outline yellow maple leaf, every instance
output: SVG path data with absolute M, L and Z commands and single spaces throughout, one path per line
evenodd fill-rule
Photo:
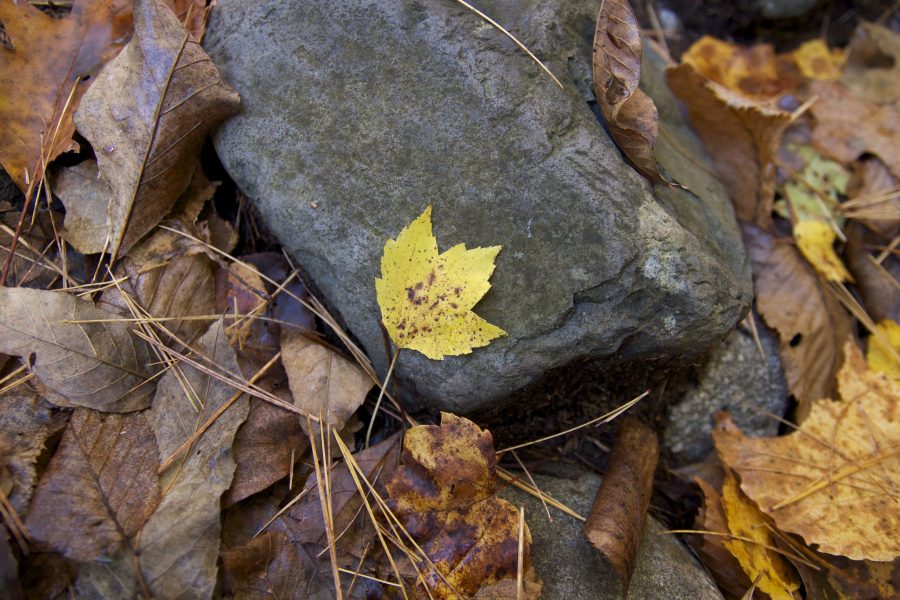
M 856 560 L 891 561 L 900 555 L 900 513 L 897 509 L 897 492 L 900 487 L 900 413 L 897 409 L 900 385 L 882 374 L 871 371 L 853 341 L 845 345 L 845 362 L 837 376 L 841 402 L 824 398 L 814 402 L 807 417 L 794 433 L 774 438 L 748 438 L 728 420 L 721 421 L 712 436 L 722 463 L 740 475 L 741 488 L 782 531 L 799 534 L 808 544 L 818 544 L 820 551 Z
M 876 325 L 869 340 L 867 355 L 867 362 L 872 370 L 883 373 L 894 379 L 900 378 L 900 361 L 897 356 L 900 352 L 900 325 L 892 320 L 887 319 Z
M 751 581 L 758 581 L 758 588 L 774 600 L 793 600 L 792 593 L 800 588 L 797 575 L 789 563 L 779 554 L 772 549 L 776 544 L 775 536 L 765 524 L 769 521 L 759 510 L 740 490 L 736 480 L 730 473 L 723 484 L 722 501 L 729 531 L 736 538 L 724 541 L 723 544 L 736 559 Z M 745 541 L 737 538 L 751 539 L 755 542 Z
M 376 278 L 376 291 L 384 325 L 396 347 L 417 350 L 431 359 L 440 360 L 446 355 L 468 354 L 474 348 L 486 345 L 492 340 L 506 334 L 503 330 L 489 323 L 471 310 L 490 288 L 489 281 L 500 246 L 466 249 L 465 244 L 459 244 L 439 255 L 436 239 L 432 233 L 430 205 L 422 215 L 401 231 L 397 238 L 386 242 L 381 263 L 381 278 Z
M 833 244 L 837 236 L 828 224 L 822 221 L 809 220 L 799 222 L 794 225 L 793 232 L 797 245 L 801 252 L 819 274 L 828 281 L 853 281 L 853 279 L 834 250 Z
M 844 52 L 839 49 L 829 49 L 824 40 L 820 38 L 806 42 L 795 50 L 791 54 L 801 74 L 808 79 L 816 80 L 833 81 L 840 79 L 846 58 Z

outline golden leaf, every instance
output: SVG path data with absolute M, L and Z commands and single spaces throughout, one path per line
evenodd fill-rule
M 796 574 L 788 562 L 779 554 L 771 549 L 776 546 L 775 536 L 766 525 L 768 520 L 759 510 L 740 490 L 736 480 L 730 473 L 723 484 L 722 503 L 730 533 L 737 538 L 751 538 L 755 544 L 741 539 L 728 539 L 722 543 L 736 559 L 751 581 L 758 581 L 757 587 L 774 600 L 793 600 L 792 592 L 799 589 L 799 582 Z
M 887 319 L 875 326 L 873 334 L 869 339 L 869 345 L 867 353 L 867 361 L 871 370 L 883 373 L 894 379 L 900 378 L 900 363 L 896 357 L 900 352 L 900 324 Z
M 376 279 L 376 291 L 384 325 L 397 347 L 414 349 L 432 359 L 441 360 L 446 355 L 468 354 L 475 349 L 506 333 L 472 312 L 474 306 L 490 288 L 489 279 L 494 269 L 494 259 L 502 247 L 497 246 L 467 250 L 464 244 L 459 244 L 440 254 L 432 231 L 430 206 L 423 214 L 401 231 L 396 240 L 386 241 L 381 264 L 382 277 Z
M 824 40 L 820 38 L 807 41 L 795 50 L 791 54 L 801 74 L 808 79 L 832 81 L 840 79 L 846 58 L 844 52 L 840 49 L 829 49 Z
M 820 221 L 799 221 L 793 228 L 794 237 L 801 252 L 819 274 L 828 281 L 853 281 L 853 279 L 834 250 L 833 245 L 836 235 L 827 222 Z
M 889 561 L 900 555 L 900 513 L 897 509 L 896 490 L 900 489 L 900 424 L 896 399 L 900 397 L 900 385 L 869 369 L 856 346 L 849 341 L 845 347 L 845 362 L 838 374 L 838 385 L 842 401 L 821 399 L 813 403 L 809 415 L 794 433 L 776 438 L 748 438 L 726 419 L 713 433 L 716 448 L 723 463 L 740 475 L 741 488 L 782 531 L 799 534 L 808 544 L 818 544 L 820 551 L 857 560 Z

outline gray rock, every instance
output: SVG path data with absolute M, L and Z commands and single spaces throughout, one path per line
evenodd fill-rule
M 593 600 L 621 600 L 621 585 L 613 568 L 604 561 L 583 535 L 581 522 L 552 508 L 553 523 L 549 521 L 540 501 L 510 486 L 501 491 L 500 495 L 518 507 L 524 505 L 526 518 L 532 537 L 532 563 L 539 578 L 543 581 L 542 600 L 588 599 Z M 661 599 L 674 600 L 720 600 L 722 596 L 713 581 L 687 548 L 672 535 L 658 534 L 665 528 L 650 515 L 647 521 L 628 595 L 629 600 Z M 536 475 L 535 480 L 541 491 L 584 516 L 588 513 L 601 480 L 598 476 L 583 472 L 578 479 L 565 479 Z
M 442 409 L 464 414 L 499 406 L 506 395 L 537 380 L 545 371 L 588 356 L 623 361 L 643 355 L 685 360 L 702 352 L 725 335 L 746 311 L 751 295 L 748 265 L 726 193 L 702 165 L 709 165 L 662 82 L 661 72 L 647 79 L 652 92 L 664 97 L 660 160 L 666 171 L 693 191 L 651 185 L 627 166 L 588 106 L 592 26 L 601 0 L 500 0 L 480 5 L 540 56 L 565 85 L 562 90 L 505 36 L 457 3 L 445 0 L 306 0 L 219 1 L 204 44 L 231 84 L 241 93 L 244 109 L 218 132 L 214 144 L 227 170 L 362 344 L 382 373 L 386 366 L 374 285 L 384 244 L 432 203 L 435 232 L 441 251 L 463 241 L 470 247 L 503 244 L 490 290 L 475 311 L 510 334 L 469 355 L 434 362 L 415 352 L 401 352 L 396 373 L 411 409 Z
M 710 434 L 713 423 L 713 414 L 720 410 L 729 410 L 736 424 L 746 433 L 753 436 L 773 436 L 778 433 L 779 422 L 763 413 L 764 410 L 782 417 L 787 409 L 789 392 L 786 385 L 779 356 L 779 344 L 776 334 L 759 324 L 759 336 L 765 355 L 764 360 L 751 334 L 738 329 L 733 330 L 721 345 L 713 350 L 700 372 L 699 381 L 677 404 L 673 405 L 667 416 L 664 443 L 675 461 L 682 464 L 701 460 L 714 448 Z
M 800 17 L 804 15 L 814 8 L 819 2 L 819 0 L 757 0 L 754 5 L 762 17 L 769 19 L 783 19 Z

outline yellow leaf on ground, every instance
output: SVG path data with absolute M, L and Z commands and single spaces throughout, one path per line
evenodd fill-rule
M 818 544 L 820 551 L 856 560 L 889 561 L 900 555 L 900 513 L 897 509 L 897 491 L 900 487 L 900 412 L 897 407 L 900 385 L 868 368 L 860 352 L 851 340 L 845 347 L 845 362 L 838 374 L 838 387 L 843 401 L 822 399 L 814 403 L 808 416 L 794 433 L 776 438 L 747 438 L 726 418 L 713 433 L 716 448 L 723 463 L 741 476 L 741 488 L 782 531 L 798 534 L 809 544 Z
M 897 357 L 900 352 L 900 325 L 891 319 L 886 319 L 875 326 L 873 334 L 869 339 L 869 345 L 867 353 L 867 362 L 872 370 L 883 373 L 892 378 L 900 378 L 900 362 Z
M 793 51 L 792 56 L 801 74 L 808 79 L 818 80 L 833 81 L 840 79 L 846 58 L 844 52 L 840 49 L 829 49 L 824 40 L 820 39 L 812 39 Z
M 473 348 L 487 345 L 490 341 L 505 334 L 503 330 L 489 323 L 471 310 L 490 288 L 489 279 L 494 269 L 494 260 L 502 247 L 466 249 L 465 244 L 459 244 L 439 255 L 436 239 L 432 233 L 431 206 L 422 215 L 401 231 L 396 240 L 387 240 L 381 263 L 381 278 L 376 278 L 376 291 L 384 325 L 397 347 L 414 349 L 432 359 L 441 360 L 446 355 L 469 354 Z
M 853 279 L 834 250 L 833 244 L 837 236 L 828 223 L 821 221 L 800 221 L 794 225 L 793 233 L 799 249 L 804 256 L 822 277 L 829 281 L 853 281 Z
M 743 46 L 704 35 L 682 55 L 682 63 L 691 65 L 694 69 L 710 80 L 751 98 L 758 99 L 775 97 L 793 89 L 798 83 L 795 74 L 788 71 L 793 68 L 789 61 L 779 61 L 771 44 L 761 44 L 753 46 Z
M 736 538 L 750 538 L 756 543 L 735 539 L 728 539 L 723 542 L 725 546 L 737 560 L 751 581 L 757 581 L 757 588 L 767 594 L 774 600 L 792 600 L 792 593 L 801 587 L 797 574 L 786 560 L 772 549 L 776 544 L 775 536 L 765 524 L 769 521 L 750 500 L 740 490 L 737 482 L 730 473 L 723 484 L 722 504 L 726 515 L 729 532 Z

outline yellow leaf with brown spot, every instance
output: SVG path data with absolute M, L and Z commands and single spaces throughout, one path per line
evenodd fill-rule
M 900 487 L 900 385 L 881 374 L 870 370 L 857 347 L 850 340 L 845 347 L 845 362 L 837 377 L 841 401 L 821 399 L 813 403 L 808 416 L 793 433 L 778 438 L 747 438 L 727 419 L 719 423 L 713 435 L 717 451 L 723 463 L 740 475 L 742 491 L 783 531 L 798 534 L 809 544 L 817 544 L 820 551 L 856 560 L 891 561 L 900 555 L 900 513 L 897 509 L 897 491 Z
M 432 230 L 430 205 L 422 215 L 401 231 L 396 240 L 387 240 L 381 263 L 381 278 L 376 278 L 376 291 L 384 325 L 397 347 L 416 350 L 436 361 L 447 355 L 469 354 L 473 348 L 487 345 L 490 341 L 507 333 L 475 314 L 472 309 L 491 287 L 489 281 L 500 246 L 466 249 L 465 244 L 459 244 L 440 254 Z
M 834 250 L 833 244 L 837 236 L 828 223 L 821 221 L 800 221 L 794 225 L 793 232 L 798 247 L 804 256 L 821 276 L 828 281 L 838 282 L 854 280 Z
M 800 588 L 798 576 L 789 563 L 779 554 L 772 549 L 776 546 L 775 536 L 767 526 L 768 520 L 759 510 L 740 490 L 738 484 L 733 475 L 729 474 L 723 484 L 722 501 L 729 531 L 735 537 L 724 540 L 723 544 L 736 559 L 751 581 L 757 581 L 758 589 L 767 594 L 774 600 L 792 600 L 792 593 Z M 747 538 L 755 541 L 751 542 L 737 538 Z
M 900 325 L 891 319 L 886 319 L 875 326 L 873 334 L 869 339 L 869 344 L 867 354 L 867 361 L 871 370 L 883 373 L 894 379 L 900 378 L 900 361 L 898 357 L 900 353 Z
M 816 80 L 835 81 L 840 79 L 846 58 L 844 52 L 840 49 L 829 49 L 824 40 L 820 39 L 814 39 L 804 43 L 791 54 L 801 74 L 808 79 Z
M 419 582 L 418 597 L 445 599 L 474 596 L 480 589 L 506 579 L 515 580 L 518 566 L 519 522 L 518 512 L 512 504 L 496 496 L 496 461 L 492 435 L 467 419 L 442 412 L 440 426 L 414 426 L 404 436 L 401 464 L 386 483 L 391 508 L 427 557 L 418 561 L 417 568 L 422 576 Z M 531 537 L 527 525 L 524 530 L 524 568 L 529 570 Z M 526 598 L 534 596 L 533 585 L 526 580 Z

